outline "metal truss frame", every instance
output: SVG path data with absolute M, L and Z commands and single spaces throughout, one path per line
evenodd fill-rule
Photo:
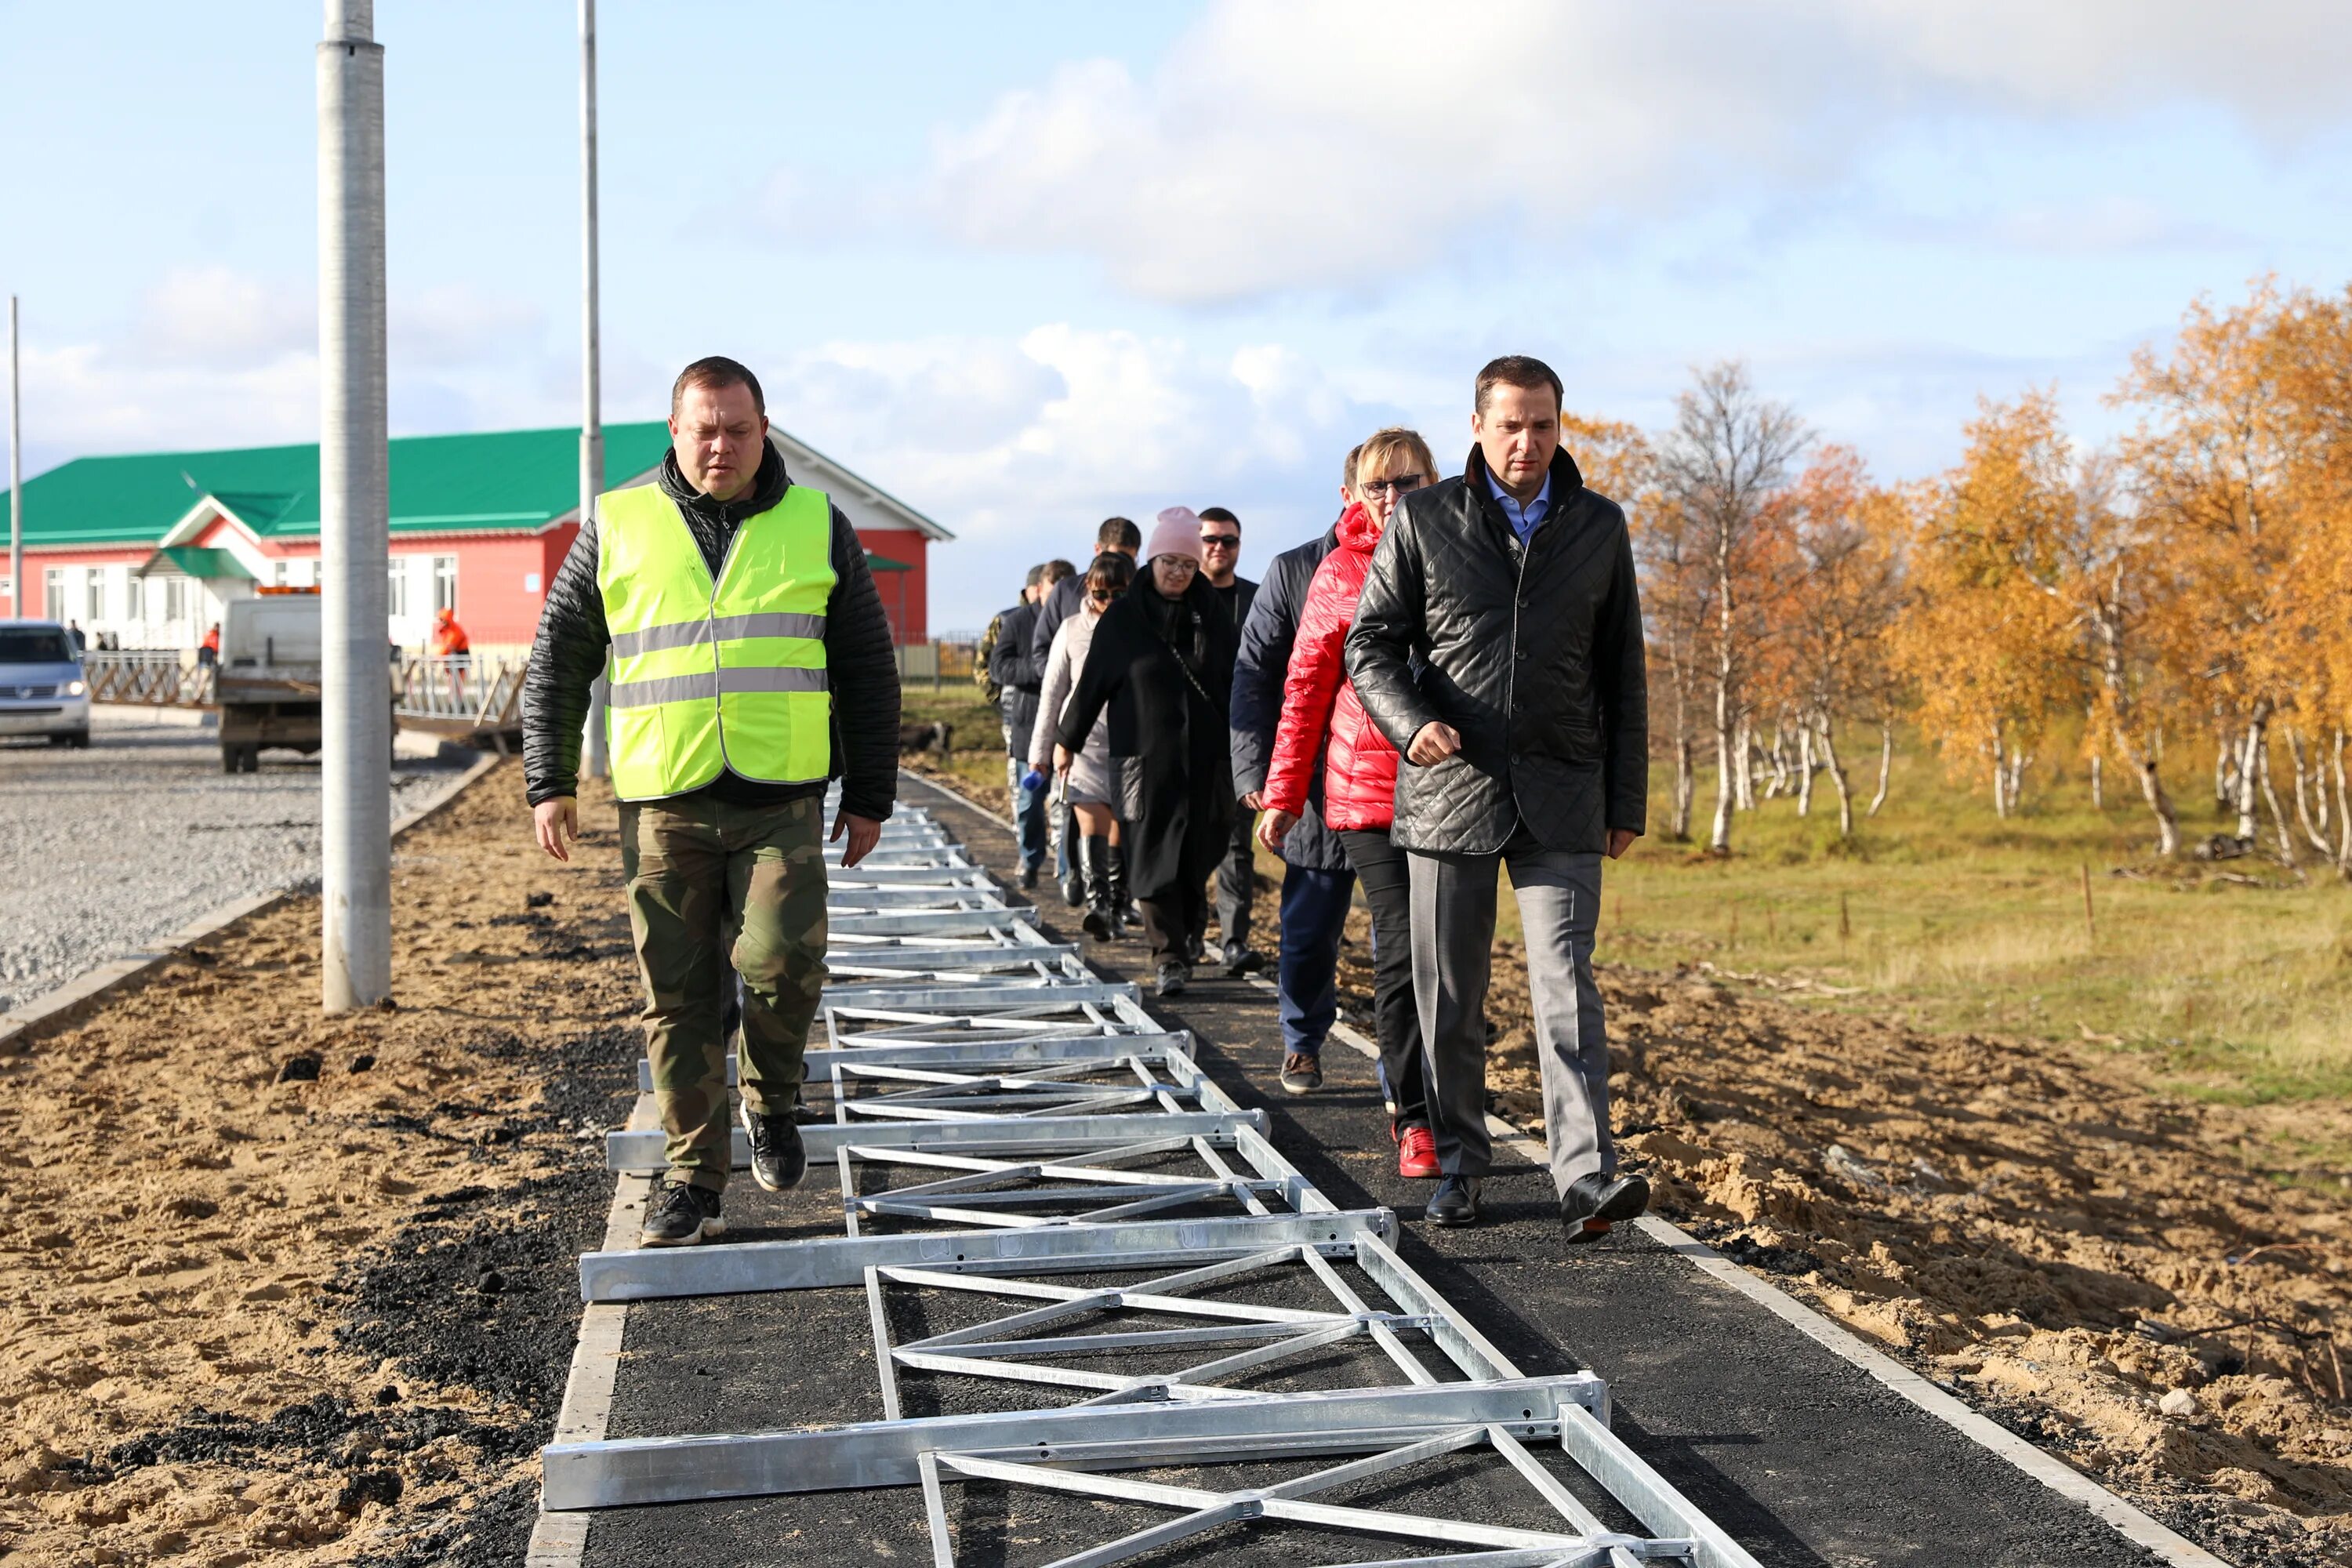
M 991 1484 L 1164 1509 L 1173 1518 L 1060 1558 L 1055 1568 L 1118 1563 L 1214 1529 L 1307 1525 L 1411 1543 L 1421 1554 L 1370 1559 L 1391 1566 L 1627 1568 L 1643 1563 L 1755 1568 L 1750 1556 L 1609 1431 L 1609 1392 L 1591 1373 L 1528 1379 L 1395 1252 L 1392 1213 L 1339 1209 L 1270 1143 L 1264 1111 L 1242 1110 L 1193 1060 L 1191 1036 L 1154 1021 L 1133 985 L 1101 981 L 918 810 L 887 825 L 880 847 L 852 872 L 833 868 L 823 1043 L 804 1064 L 833 1120 L 801 1128 L 812 1163 L 830 1163 L 838 1181 L 842 1235 L 583 1255 L 581 1290 L 588 1302 L 863 1287 L 885 1419 L 824 1427 L 552 1445 L 543 1451 L 544 1508 L 568 1510 L 874 1486 L 920 1487 L 936 1568 L 956 1563 L 947 1487 Z M 1558 1527 L 1525 1528 L 1334 1500 L 1328 1495 L 1472 1451 L 1496 1455 Z M 906 1416 L 901 1378 L 957 1380 L 960 1407 L 986 1393 L 1060 1401 L 1049 1407 Z M 1249 1488 L 1165 1484 L 1133 1473 L 1257 1461 L 1340 1461 Z M 1529 1451 L 1553 1442 L 1642 1531 L 1613 1529 Z M 649 1173 L 664 1163 L 658 1130 L 609 1134 L 611 1167 Z M 898 1340 L 890 1300 L 911 1291 L 954 1325 Z M 1387 1381 L 1338 1391 L 1265 1384 L 1341 1366 Z

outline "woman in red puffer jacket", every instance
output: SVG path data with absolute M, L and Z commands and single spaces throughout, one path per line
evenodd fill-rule
M 1412 982 L 1407 855 L 1390 841 L 1399 752 L 1366 714 L 1345 674 L 1341 657 L 1375 546 L 1399 499 L 1440 477 L 1426 442 L 1412 430 L 1390 426 L 1369 438 L 1359 452 L 1350 505 L 1337 525 L 1338 544 L 1318 568 L 1307 591 L 1286 676 L 1282 714 L 1265 784 L 1258 837 L 1270 847 L 1278 847 L 1303 807 L 1318 758 L 1323 771 L 1323 818 L 1340 837 L 1371 909 L 1375 973 L 1374 1013 L 1382 1082 L 1402 1176 L 1433 1178 L 1440 1174 L 1425 1103 L 1422 1041 Z

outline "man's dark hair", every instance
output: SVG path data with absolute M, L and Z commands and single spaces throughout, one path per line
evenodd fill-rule
M 699 359 L 688 365 L 678 375 L 673 386 L 672 416 L 675 419 L 684 391 L 692 385 L 715 390 L 740 384 L 749 389 L 756 409 L 761 416 L 765 415 L 764 399 L 759 381 L 750 369 L 733 359 L 715 355 Z
M 1240 520 L 1230 510 L 1218 506 L 1212 506 L 1198 511 L 1197 516 L 1202 522 L 1213 521 L 1232 524 L 1238 531 L 1240 527 Z
M 1049 585 L 1076 574 L 1076 568 L 1067 560 L 1056 558 L 1045 563 L 1043 568 L 1043 581 Z
M 1045 568 L 1043 563 L 1031 565 L 1025 575 L 1024 588 L 1035 588 L 1045 577 Z
M 1542 361 L 1525 355 L 1506 355 L 1489 362 L 1477 374 L 1475 390 L 1474 412 L 1483 415 L 1488 405 L 1493 387 L 1504 384 L 1529 390 L 1548 384 L 1555 394 L 1555 413 L 1564 407 L 1564 387 L 1559 376 Z
M 1132 552 L 1139 550 L 1142 542 L 1141 531 L 1136 523 L 1123 517 L 1114 516 L 1104 521 L 1097 531 L 1097 543 L 1100 549 Z

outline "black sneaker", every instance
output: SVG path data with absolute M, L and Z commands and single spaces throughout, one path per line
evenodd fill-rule
M 1286 1056 L 1277 1081 L 1286 1092 L 1295 1096 L 1307 1094 L 1321 1087 L 1323 1082 L 1318 1056 L 1293 1052 Z
M 1187 988 L 1191 976 L 1190 966 L 1183 963 L 1171 961 L 1160 963 L 1158 967 L 1156 980 L 1157 994 L 1162 997 L 1171 997 L 1181 994 Z
M 1470 1226 L 1480 1217 L 1483 1178 L 1475 1176 L 1444 1175 L 1425 1207 L 1425 1218 L 1442 1226 L 1457 1227 Z
M 1637 1218 L 1646 1210 L 1651 1192 L 1645 1178 L 1638 1174 L 1612 1175 L 1592 1173 L 1572 1183 L 1560 1202 L 1567 1243 L 1571 1246 L 1591 1243 L 1609 1234 L 1614 1224 Z
M 1024 866 L 1020 875 L 1020 887 L 1024 890 L 1033 890 L 1037 887 L 1040 878 L 1040 868 L 1034 866 Z
M 1266 962 L 1265 954 L 1253 948 L 1244 947 L 1237 950 L 1229 948 L 1223 950 L 1223 973 L 1225 978 L 1239 978 L 1264 970 Z
M 720 1194 L 685 1184 L 660 1182 L 656 1184 L 640 1232 L 640 1247 L 670 1247 L 692 1245 L 724 1233 L 726 1224 L 720 1216 Z
M 800 1183 L 806 1171 L 806 1155 L 803 1138 L 793 1114 L 755 1114 L 745 1102 L 740 1109 L 740 1119 L 751 1144 L 751 1169 L 755 1181 L 763 1189 L 772 1193 L 789 1190 Z

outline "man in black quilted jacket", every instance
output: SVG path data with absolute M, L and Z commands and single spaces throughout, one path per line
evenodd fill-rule
M 1473 1224 L 1492 1152 L 1486 1123 L 1484 998 L 1488 981 L 1499 863 L 1510 874 L 1524 928 L 1550 1163 L 1570 1243 L 1590 1242 L 1645 1210 L 1649 1190 L 1642 1176 L 1618 1173 L 1609 1124 L 1607 1050 L 1601 1004 L 1591 966 L 1604 857 L 1620 858 L 1646 827 L 1647 749 L 1644 647 L 1633 553 L 1622 510 L 1585 486 L 1572 457 L 1559 447 L 1560 381 L 1541 361 L 1511 355 L 1486 364 L 1475 382 L 1473 447 L 1463 475 L 1412 493 L 1401 502 L 1375 552 L 1345 651 L 1349 674 L 1368 714 L 1402 752 L 1392 839 L 1410 855 L 1414 984 L 1428 1064 L 1432 1120 L 1443 1179 L 1426 1212 L 1439 1225 Z

